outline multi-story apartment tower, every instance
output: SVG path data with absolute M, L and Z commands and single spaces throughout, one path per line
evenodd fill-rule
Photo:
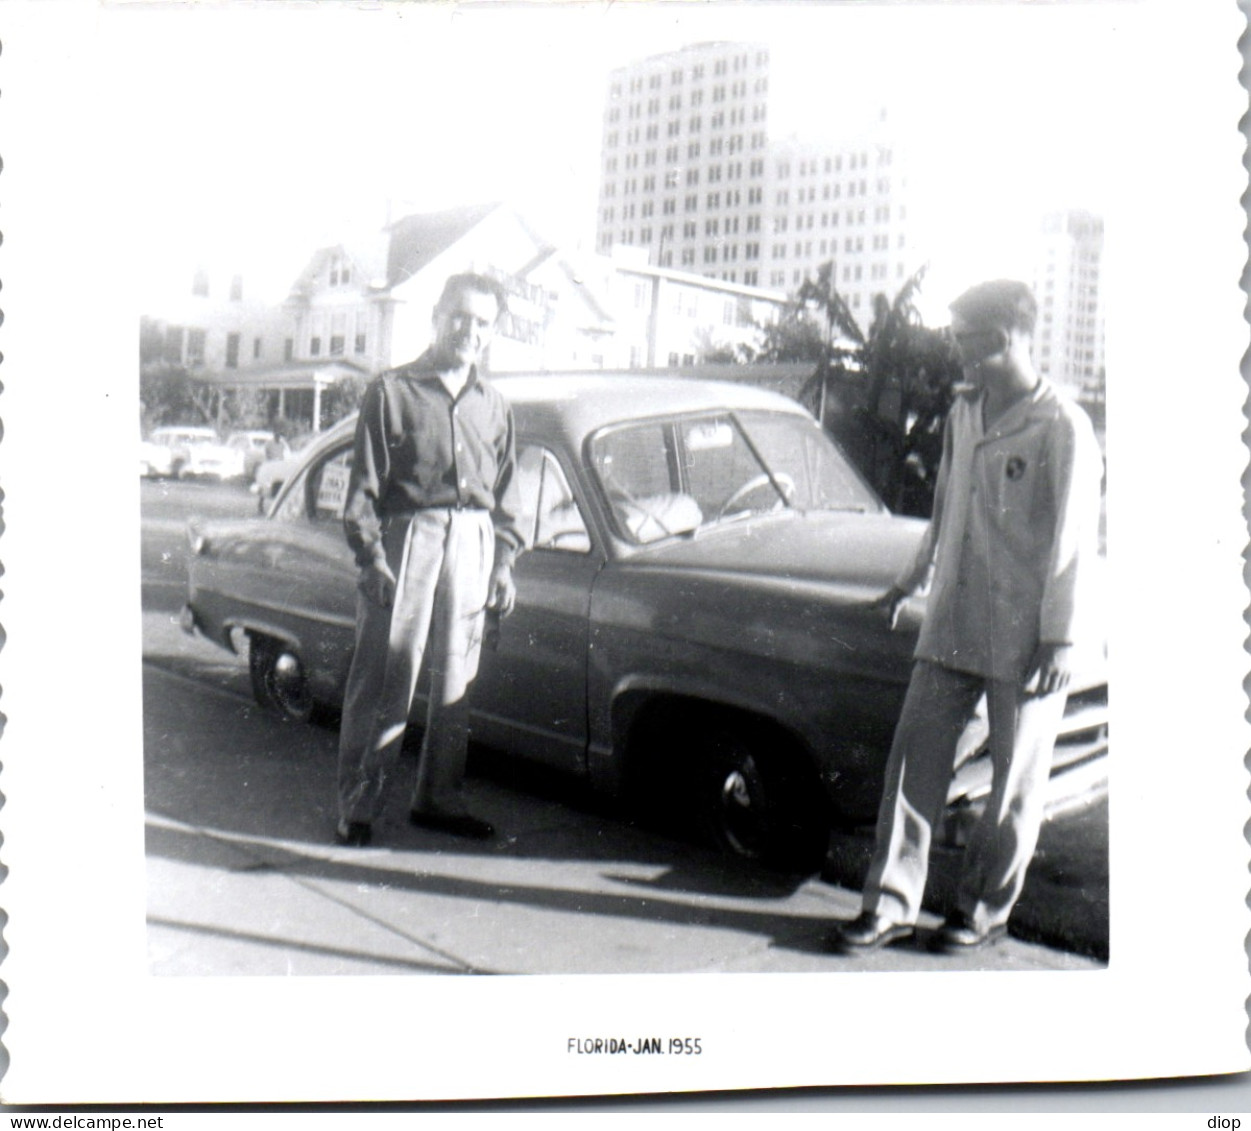
M 767 128 L 769 52 L 764 47 L 739 43 L 704 43 L 647 59 L 611 73 L 604 115 L 597 248 L 607 254 L 615 244 L 646 248 L 652 265 L 684 269 L 732 282 L 759 285 L 762 276 L 768 135 Z
M 730 282 L 792 292 L 826 261 L 835 260 L 837 286 L 866 330 L 872 314 L 872 295 L 881 292 L 891 296 L 918 265 L 906 232 L 905 174 L 899 152 L 891 143 L 884 114 L 870 134 L 835 144 L 815 144 L 799 138 L 773 139 L 769 123 L 769 50 L 761 45 L 719 42 L 693 45 L 620 68 L 610 75 L 603 125 L 597 247 L 605 255 L 620 244 L 645 249 L 653 266 L 691 271 Z
M 1101 390 L 1104 365 L 1104 337 L 1100 287 L 1103 244 L 1103 220 L 1090 212 L 1073 209 L 1050 213 L 1042 222 L 1034 284 L 1039 307 L 1033 357 L 1040 372 L 1057 383 L 1095 395 Z
M 868 329 L 875 293 L 892 297 L 918 265 L 908 236 L 907 175 L 901 155 L 888 137 L 884 114 L 878 130 L 838 144 L 815 144 L 793 137 L 770 145 L 766 202 L 769 206 L 768 231 L 763 253 L 768 267 L 762 285 L 792 293 L 820 265 L 833 260 L 835 285 L 864 329 Z

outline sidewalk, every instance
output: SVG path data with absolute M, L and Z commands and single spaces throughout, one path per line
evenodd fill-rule
M 395 781 L 392 808 L 377 828 L 376 847 L 360 850 L 331 846 L 335 734 L 328 728 L 288 726 L 262 715 L 232 686 L 212 687 L 145 664 L 148 777 L 147 861 L 150 971 L 158 975 L 291 975 L 346 974 L 815 972 L 977 969 L 1092 969 L 1101 965 L 1092 959 L 1013 938 L 983 953 L 955 958 L 932 955 L 911 944 L 852 959 L 829 954 L 823 944 L 833 921 L 857 914 L 858 892 L 814 877 L 802 882 L 745 867 L 710 851 L 633 826 L 597 808 L 475 776 L 469 785 L 474 808 L 500 829 L 498 841 L 480 846 L 407 826 L 402 805 L 409 782 Z M 202 724 L 189 731 L 184 721 L 194 704 Z M 413 759 L 404 758 L 400 776 L 412 774 Z

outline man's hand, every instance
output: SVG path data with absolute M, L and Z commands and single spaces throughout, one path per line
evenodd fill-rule
M 896 628 L 902 607 L 909 594 L 897 586 L 892 586 L 885 593 L 870 603 L 870 608 L 885 613 L 891 631 Z
M 362 568 L 358 582 L 358 587 L 368 600 L 383 608 L 390 608 L 393 602 L 396 588 L 396 580 L 390 568 L 384 560 L 379 559 Z
M 1040 696 L 1062 691 L 1068 687 L 1072 674 L 1072 647 L 1067 644 L 1042 642 L 1038 645 L 1022 688 L 1027 694 Z
M 495 566 L 490 579 L 487 608 L 502 618 L 511 614 L 515 605 L 516 593 L 511 564 L 500 564 Z

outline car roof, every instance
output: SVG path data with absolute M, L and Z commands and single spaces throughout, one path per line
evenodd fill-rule
M 745 383 L 677 377 L 626 374 L 564 373 L 535 375 L 507 375 L 490 378 L 492 384 L 513 404 L 519 418 L 557 421 L 570 436 L 581 437 L 602 426 L 628 420 L 690 412 L 724 409 L 788 411 L 811 417 L 794 399 Z
M 621 422 L 682 413 L 730 409 L 783 411 L 813 419 L 809 413 L 793 399 L 746 383 L 689 378 L 626 374 L 571 373 L 491 376 L 489 380 L 513 405 L 520 428 L 531 427 L 544 433 L 562 432 L 575 443 L 600 427 Z M 327 429 L 309 448 L 324 447 L 354 432 L 355 413 Z
M 169 425 L 154 429 L 152 435 L 165 435 L 180 434 L 193 435 L 216 436 L 216 432 L 213 428 L 205 426 L 191 426 Z

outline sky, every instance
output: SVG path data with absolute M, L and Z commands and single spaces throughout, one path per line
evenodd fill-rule
M 1119 153 L 1115 140 L 1127 105 L 1140 5 L 1108 3 L 1023 5 L 635 3 L 603 5 L 302 5 L 136 8 L 114 11 L 104 27 L 113 101 L 109 119 L 132 179 L 133 222 L 144 233 L 143 276 L 152 283 L 191 259 L 225 259 L 280 298 L 314 247 L 381 224 L 387 215 L 495 199 L 509 199 L 551 239 L 569 248 L 593 246 L 601 118 L 608 73 L 616 66 L 693 42 L 727 39 L 766 43 L 771 51 L 770 131 L 833 140 L 886 107 L 925 178 L 926 247 L 934 250 L 934 278 L 949 287 L 980 273 L 1009 273 L 1022 262 L 1023 240 L 1044 208 L 1073 204 L 1106 213 L 1116 209 Z

